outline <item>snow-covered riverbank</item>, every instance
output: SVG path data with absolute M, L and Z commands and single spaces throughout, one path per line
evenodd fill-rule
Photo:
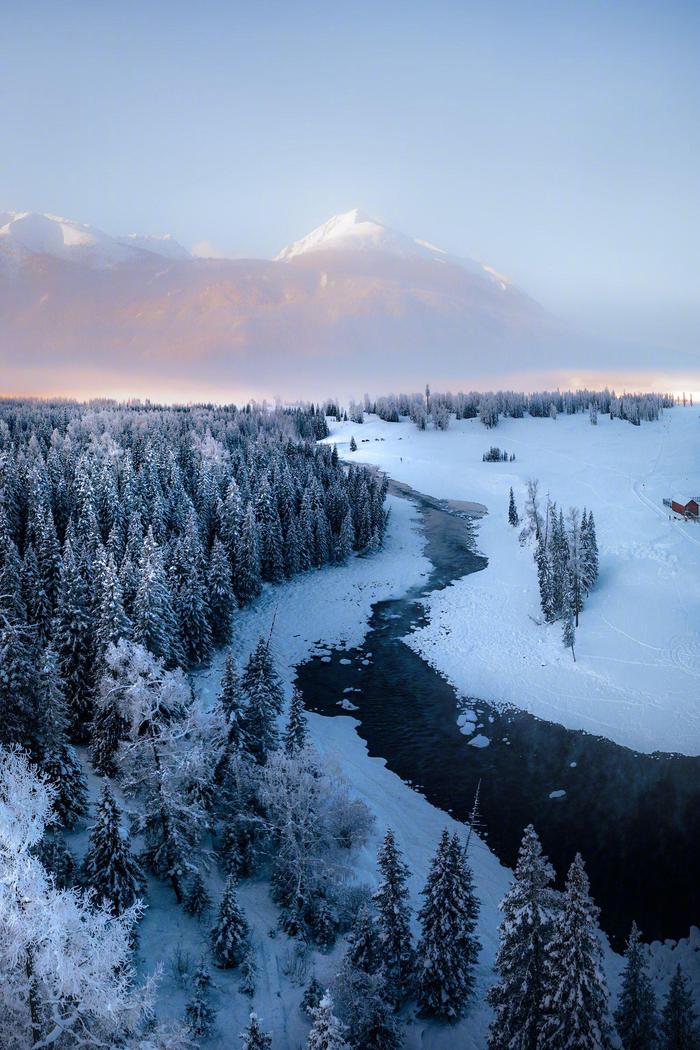
M 601 416 L 594 427 L 585 415 L 561 416 L 557 419 L 502 419 L 497 429 L 489 431 L 477 420 L 453 421 L 448 432 L 418 431 L 408 420 L 394 425 L 366 415 L 364 424 L 333 424 L 331 437 L 344 457 L 378 465 L 393 477 L 435 497 L 480 501 L 490 510 L 479 526 L 479 547 L 489 559 L 489 566 L 429 598 L 430 624 L 411 636 L 410 644 L 446 676 L 460 692 L 493 703 L 509 703 L 570 728 L 583 729 L 645 753 L 660 750 L 700 755 L 700 526 L 669 516 L 662 497 L 686 499 L 700 491 L 700 421 L 696 408 L 668 409 L 660 421 L 639 426 Z M 529 478 L 539 478 L 543 499 L 547 493 L 563 508 L 588 506 L 595 514 L 601 558 L 600 582 L 586 603 L 578 633 L 576 664 L 562 645 L 560 625 L 541 625 L 536 575 L 531 550 L 518 545 L 518 532 L 507 524 L 508 491 L 512 484 L 521 513 Z M 514 463 L 484 463 L 481 456 L 494 443 L 516 454 Z M 354 434 L 359 449 L 350 454 L 349 441 Z

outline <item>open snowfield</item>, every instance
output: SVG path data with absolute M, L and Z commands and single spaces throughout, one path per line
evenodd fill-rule
M 410 636 L 409 644 L 449 679 L 459 692 L 493 703 L 509 703 L 567 727 L 596 733 L 635 750 L 700 754 L 700 525 L 680 520 L 662 505 L 663 496 L 685 501 L 700 492 L 700 414 L 696 407 L 666 409 L 662 420 L 638 426 L 602 415 L 593 427 L 586 415 L 501 420 L 497 429 L 488 430 L 477 420 L 451 421 L 450 430 L 420 432 L 408 420 L 393 425 L 367 415 L 364 424 L 332 424 L 331 438 L 344 458 L 377 465 L 394 478 L 435 497 L 482 502 L 490 512 L 479 524 L 478 548 L 490 559 L 487 569 L 459 581 L 429 599 L 430 624 Z M 508 491 L 512 484 L 521 517 L 529 478 L 539 478 L 543 502 L 547 493 L 564 509 L 586 506 L 594 512 L 600 551 L 600 579 L 583 612 L 576 642 L 577 663 L 562 646 L 560 625 L 542 625 L 532 548 L 519 546 L 518 531 L 507 523 Z M 493 444 L 517 455 L 513 463 L 484 463 L 481 456 Z M 348 448 L 352 434 L 359 445 L 354 454 Z

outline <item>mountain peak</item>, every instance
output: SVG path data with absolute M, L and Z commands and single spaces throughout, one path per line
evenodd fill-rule
M 508 280 L 492 268 L 468 259 L 454 256 L 427 241 L 413 238 L 392 229 L 380 221 L 371 217 L 359 207 L 334 216 L 302 238 L 287 246 L 275 257 L 275 261 L 288 261 L 314 252 L 325 251 L 349 251 L 372 252 L 408 260 L 413 259 L 456 265 L 499 285 L 504 292 L 509 284 Z
M 32 255 L 47 255 L 73 262 L 81 262 L 97 268 L 106 268 L 144 256 L 145 252 L 173 259 L 189 258 L 189 253 L 168 235 L 164 237 L 130 235 L 125 238 L 115 238 L 92 226 L 49 213 L 9 211 L 0 213 L 0 254 L 22 259 Z

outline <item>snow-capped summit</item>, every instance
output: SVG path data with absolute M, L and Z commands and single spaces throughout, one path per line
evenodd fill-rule
M 427 241 L 416 239 L 394 230 L 379 221 L 372 218 L 360 209 L 356 209 L 334 216 L 302 238 L 285 247 L 276 257 L 276 261 L 287 261 L 312 252 L 325 251 L 369 251 L 382 253 L 405 259 L 420 259 L 458 265 L 474 273 L 479 273 L 498 284 L 505 290 L 510 281 L 492 268 L 469 259 L 454 256 Z
M 0 213 L 0 253 L 21 259 L 33 255 L 47 255 L 67 261 L 83 263 L 96 268 L 106 268 L 141 257 L 146 252 L 168 258 L 189 258 L 189 253 L 170 237 L 142 237 L 135 235 L 125 238 L 114 238 L 95 227 L 48 213 L 10 211 Z
M 150 252 L 170 259 L 183 260 L 192 258 L 191 253 L 168 233 L 162 236 L 152 235 L 143 235 L 132 233 L 125 237 L 117 238 L 120 244 Z

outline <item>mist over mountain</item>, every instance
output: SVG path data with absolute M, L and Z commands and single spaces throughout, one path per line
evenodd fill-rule
M 197 259 L 169 236 L 111 236 L 91 226 L 52 215 L 16 212 L 0 213 L 0 361 L 3 371 L 2 393 L 104 393 L 119 396 L 211 398 L 323 396 L 422 386 L 426 379 L 452 388 L 582 382 L 591 376 L 656 374 L 669 372 L 667 352 L 657 368 L 654 352 L 606 346 L 570 329 L 491 266 L 457 256 L 393 230 L 356 209 L 332 219 L 280 251 L 274 259 Z M 678 370 L 694 366 L 679 355 Z

